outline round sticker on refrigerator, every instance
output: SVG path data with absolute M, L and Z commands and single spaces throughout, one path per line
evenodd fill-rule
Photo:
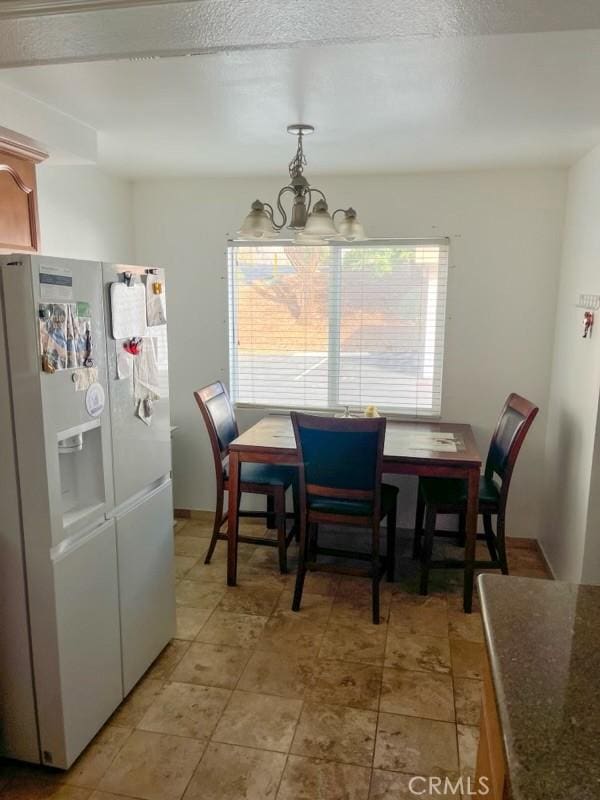
M 105 404 L 105 393 L 103 387 L 100 383 L 96 382 L 90 385 L 86 392 L 85 401 L 87 411 L 90 416 L 95 417 L 99 416 L 103 412 Z

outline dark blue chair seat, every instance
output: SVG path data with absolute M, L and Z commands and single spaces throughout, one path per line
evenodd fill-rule
M 366 501 L 350 500 L 343 500 L 324 497 L 309 496 L 308 501 L 308 507 L 310 511 L 331 514 L 338 514 L 352 516 L 367 516 L 373 514 L 373 508 L 371 503 Z M 398 487 L 383 483 L 381 485 L 381 518 L 384 518 L 388 512 L 395 508 L 398 491 Z
M 240 477 L 242 483 L 249 483 L 273 486 L 280 486 L 286 488 L 290 487 L 297 478 L 297 470 L 292 467 L 281 466 L 257 463 L 243 462 L 241 464 Z M 228 470 L 228 464 L 224 464 L 224 477 L 226 481 L 229 479 Z
M 459 512 L 467 507 L 467 482 L 463 480 L 450 478 L 421 478 L 419 482 L 419 492 L 426 506 L 432 506 L 439 509 L 446 508 Z M 497 507 L 500 497 L 499 489 L 493 479 L 485 476 L 481 476 L 479 486 L 479 506 L 490 506 Z

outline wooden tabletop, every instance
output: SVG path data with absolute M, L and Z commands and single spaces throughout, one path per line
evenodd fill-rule
M 470 425 L 465 424 L 422 421 L 405 421 L 387 420 L 384 453 L 384 462 L 423 463 L 469 467 L 480 467 L 481 460 Z M 290 416 L 279 414 L 266 416 L 234 440 L 229 447 L 230 451 L 251 453 L 272 452 L 277 454 L 294 456 L 296 452 L 295 441 Z

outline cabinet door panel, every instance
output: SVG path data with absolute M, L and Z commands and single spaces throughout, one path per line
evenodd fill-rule
M 38 250 L 35 167 L 33 163 L 0 151 L 0 248 L 30 251 Z

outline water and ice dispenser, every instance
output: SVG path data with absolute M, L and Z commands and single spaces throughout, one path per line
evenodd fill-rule
M 63 523 L 65 529 L 97 510 L 101 509 L 106 500 L 104 477 L 101 426 L 100 420 L 94 420 L 86 424 L 59 433 L 57 444 L 59 459 Z

